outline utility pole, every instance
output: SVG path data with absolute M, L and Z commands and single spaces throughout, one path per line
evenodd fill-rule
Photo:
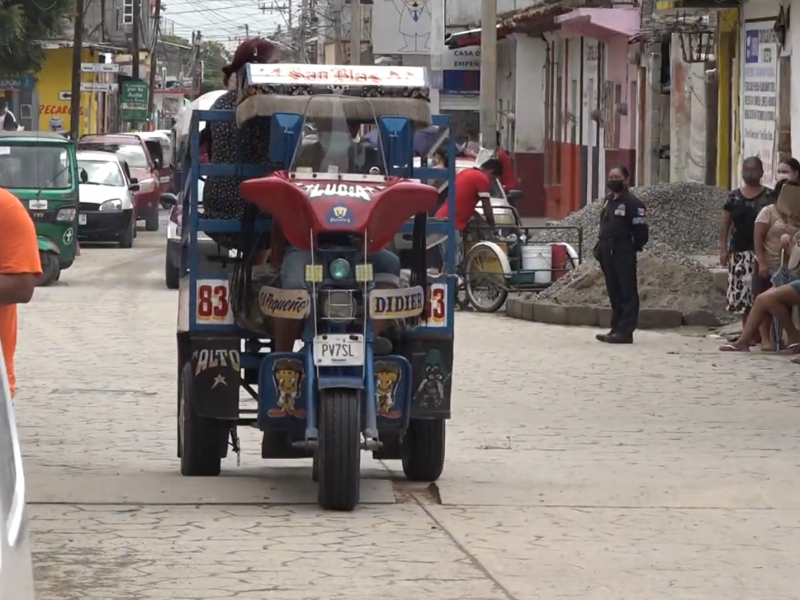
M 343 56 L 342 39 L 343 35 L 342 19 L 342 15 L 344 0 L 333 0 L 331 7 L 333 13 L 334 37 L 334 60 L 335 64 L 340 65 L 344 63 Z
M 497 30 L 496 26 L 497 16 L 497 0 L 482 0 L 481 23 L 481 59 L 480 82 L 480 143 L 482 147 L 491 150 L 496 150 L 497 126 Z
M 308 18 L 309 0 L 302 0 L 301 4 L 300 21 L 298 38 L 299 52 L 300 59 L 302 63 L 309 63 L 306 46 L 307 42 L 307 32 Z
M 132 26 L 133 30 L 132 37 L 133 48 L 132 65 L 132 78 L 135 80 L 139 80 L 140 62 L 140 38 L 141 4 L 141 0 L 133 0 L 133 22 Z
M 362 32 L 361 28 L 362 22 L 362 11 L 361 0 L 350 0 L 351 13 L 350 34 L 350 65 L 360 65 L 361 61 L 361 50 Z
M 154 101 L 156 86 L 157 54 L 156 50 L 160 33 L 160 20 L 161 16 L 162 0 L 156 0 L 154 18 L 155 23 L 153 41 L 151 50 L 150 61 L 149 89 L 148 102 L 148 115 L 152 117 L 154 110 Z M 162 80 L 162 85 L 165 83 Z
M 84 0 L 76 0 L 76 12 L 74 26 L 73 44 L 72 65 L 72 73 L 70 107 L 70 136 L 72 140 L 77 140 L 79 136 L 80 126 L 81 84 L 81 73 L 83 34 L 84 12 Z

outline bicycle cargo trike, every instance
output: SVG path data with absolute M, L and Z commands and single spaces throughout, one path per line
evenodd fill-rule
M 218 476 L 229 446 L 239 454 L 238 426 L 255 426 L 263 432 L 261 456 L 268 459 L 313 458 L 312 478 L 318 483 L 318 503 L 326 509 L 352 510 L 359 501 L 361 451 L 370 451 L 378 459 L 400 459 L 407 479 L 434 482 L 444 466 L 446 421 L 450 416 L 454 327 L 454 281 L 443 273 L 428 273 L 425 254 L 431 240 L 447 238 L 445 272 L 453 273 L 455 251 L 451 224 L 426 218 L 439 198 L 436 189 L 420 181 L 448 179 L 452 190 L 453 164 L 446 169 L 414 167 L 412 142 L 415 129 L 435 124 L 447 135 L 448 118 L 430 115 L 426 70 L 412 67 L 345 67 L 326 65 L 250 64 L 241 75 L 240 101 L 235 111 L 194 111 L 184 199 L 178 330 L 178 452 L 183 476 Z M 241 143 L 254 119 L 269 123 L 269 164 L 198 164 L 199 124 L 235 120 Z M 207 176 L 206 191 L 215 176 L 241 176 L 240 194 L 259 210 L 257 220 L 214 220 L 198 214 L 198 177 Z M 290 245 L 277 278 L 255 287 L 255 239 L 274 241 L 273 224 Z M 244 246 L 233 260 L 225 249 L 201 256 L 196 239 L 200 231 L 241 233 Z M 362 143 L 361 133 L 377 129 L 379 144 Z M 257 401 L 257 408 L 246 411 L 239 390 Z M 411 241 L 409 251 L 392 253 L 396 240 Z M 283 347 L 286 331 L 294 331 L 289 347 Z

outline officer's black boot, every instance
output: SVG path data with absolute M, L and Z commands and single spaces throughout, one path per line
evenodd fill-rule
M 612 330 L 607 333 L 603 334 L 597 334 L 595 339 L 601 342 L 606 342 L 609 337 L 614 335 L 616 333 Z
M 611 344 L 633 344 L 633 335 L 615 332 L 605 336 L 604 342 Z

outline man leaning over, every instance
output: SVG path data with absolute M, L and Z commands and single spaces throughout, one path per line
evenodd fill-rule
M 0 343 L 2 347 L 12 397 L 15 390 L 15 377 L 13 363 L 17 333 L 17 316 L 16 305 L 27 303 L 31 300 L 34 290 L 36 278 L 41 275 L 41 267 L 34 224 L 21 201 L 5 189 L 0 188 Z

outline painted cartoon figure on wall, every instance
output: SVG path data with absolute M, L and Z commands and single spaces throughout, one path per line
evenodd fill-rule
M 401 412 L 392 409 L 396 403 L 396 393 L 398 385 L 400 381 L 401 373 L 399 366 L 395 363 L 381 362 L 377 362 L 374 367 L 375 373 L 375 386 L 377 401 L 377 415 L 393 419 L 400 418 Z
M 275 362 L 273 368 L 273 379 L 275 386 L 278 407 L 268 410 L 268 417 L 279 418 L 289 416 L 304 418 L 307 411 L 300 409 L 296 409 L 295 406 L 300 396 L 301 384 L 303 377 L 303 366 L 301 361 L 296 359 L 280 359 Z
M 442 360 L 439 351 L 434 349 L 426 353 L 423 369 L 422 379 L 415 393 L 415 403 L 421 408 L 436 408 L 440 406 L 445 396 L 445 383 L 449 376 L 445 374 Z
M 405 41 L 405 46 L 399 49 L 399 52 L 426 52 L 430 50 L 429 43 L 432 17 L 431 10 L 428 5 L 430 0 L 384 0 L 392 3 L 400 15 L 399 24 L 399 31 Z

